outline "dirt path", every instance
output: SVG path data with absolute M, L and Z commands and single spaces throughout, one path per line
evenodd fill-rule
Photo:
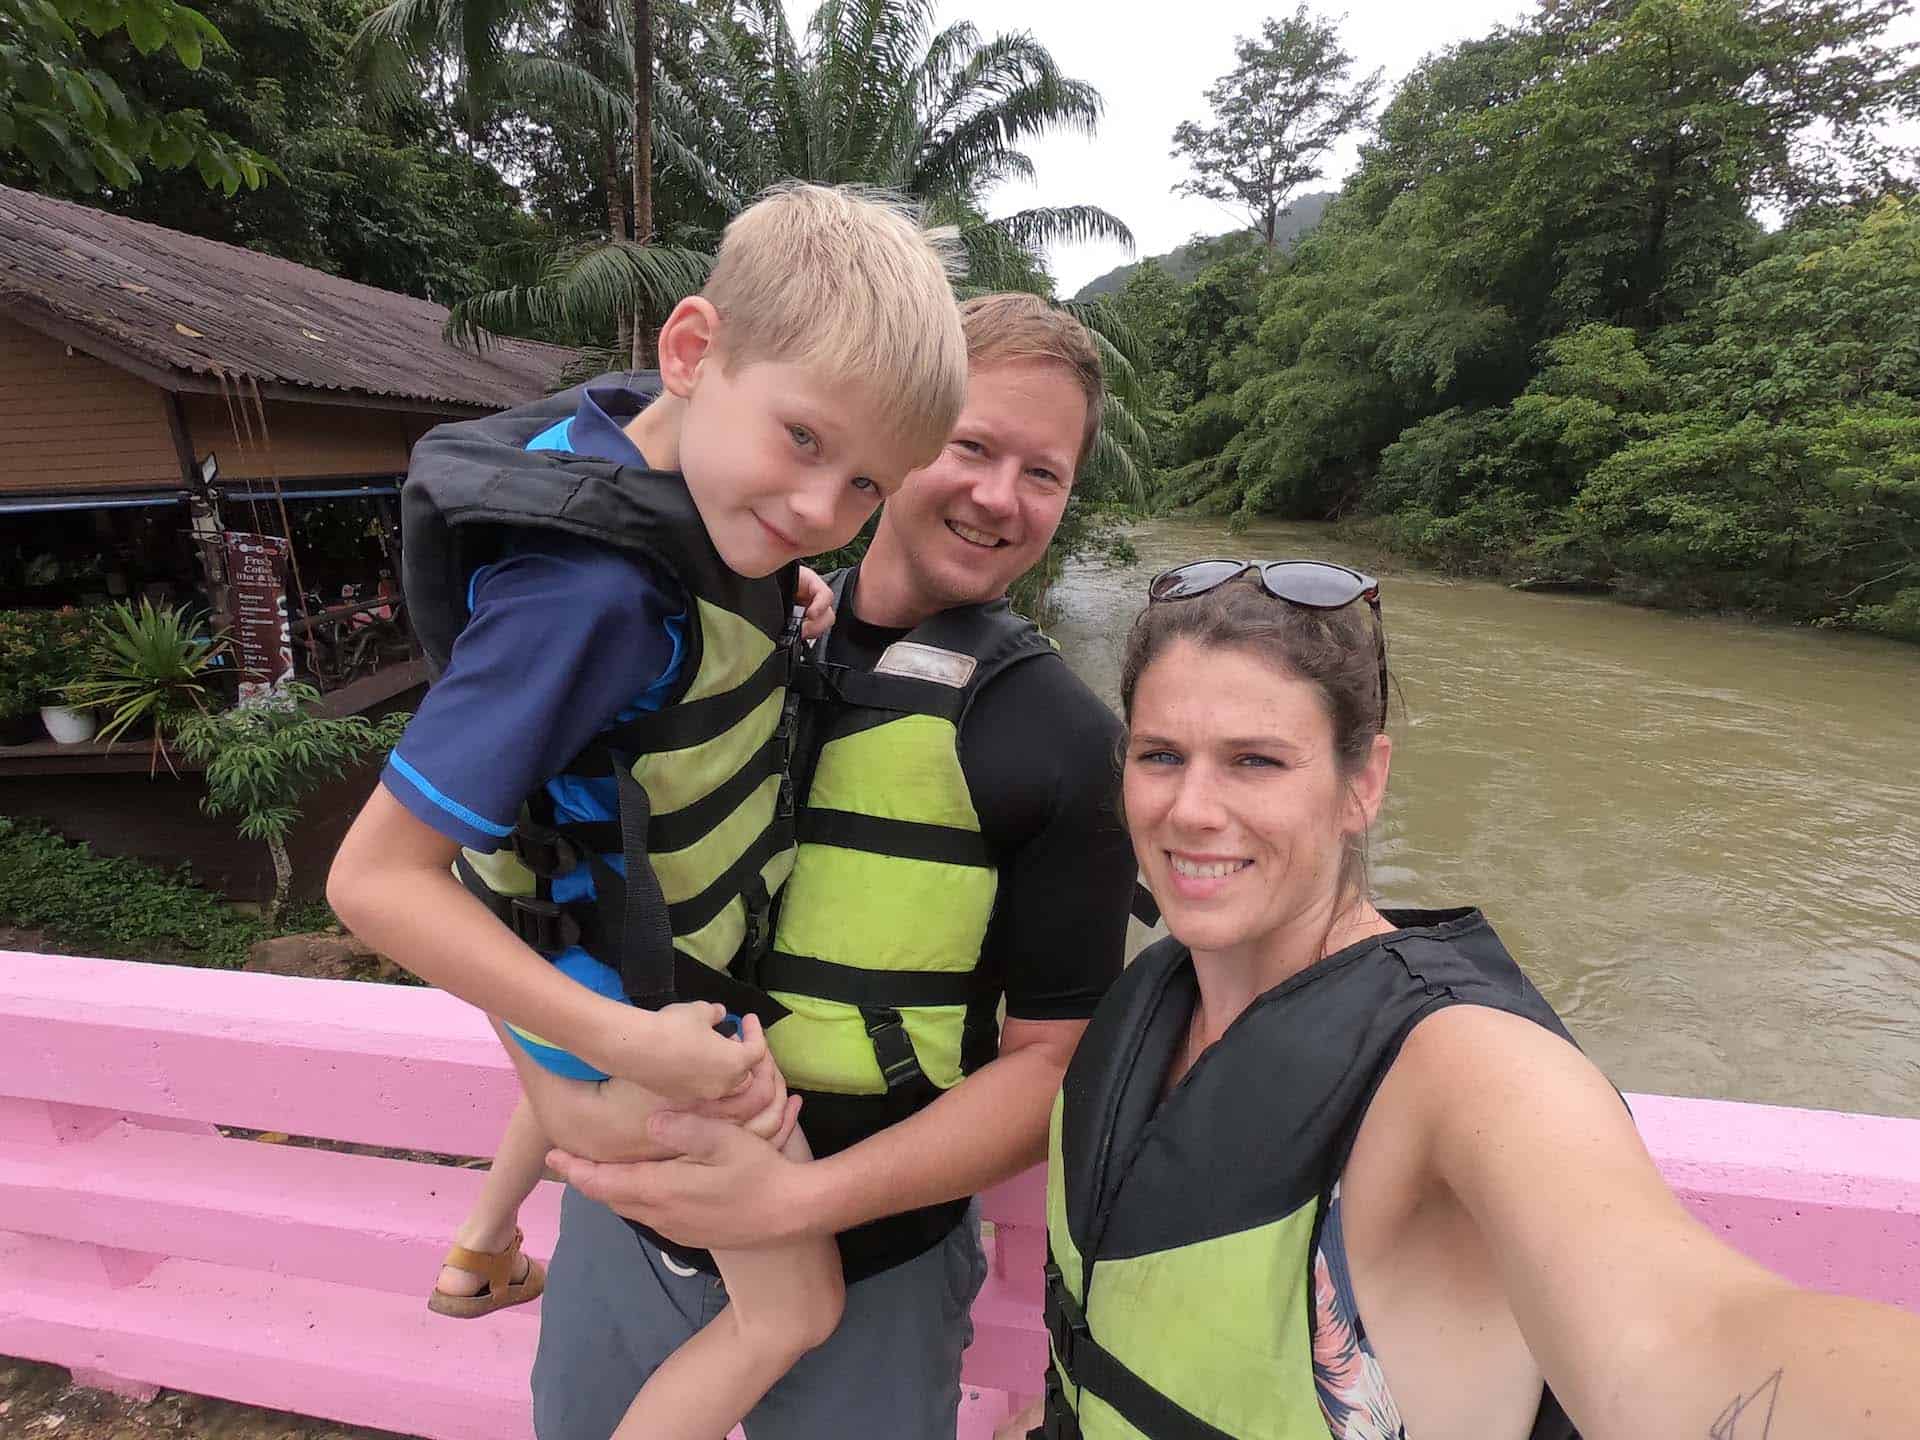
M 68 1371 L 60 1367 L 0 1358 L 0 1440 L 406 1440 L 392 1432 L 355 1427 L 166 1390 L 146 1404 L 100 1391 L 72 1387 Z

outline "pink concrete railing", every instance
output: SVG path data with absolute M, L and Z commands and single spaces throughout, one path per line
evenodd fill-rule
M 480 1183 L 476 1170 L 225 1137 L 219 1125 L 446 1154 L 489 1154 L 516 1094 L 510 1069 L 481 1016 L 438 992 L 0 951 L 0 1353 L 70 1366 L 80 1381 L 131 1390 L 159 1385 L 445 1440 L 521 1440 L 531 1432 L 526 1382 L 538 1324 L 537 1304 L 471 1323 L 434 1317 L 423 1306 L 448 1235 Z M 1920 1122 L 1636 1095 L 1631 1102 L 1656 1160 L 1687 1206 L 1729 1240 L 1791 1280 L 1920 1309 Z M 974 1311 L 976 1339 L 966 1358 L 961 1437 L 978 1440 L 1039 1384 L 1046 1351 L 1038 1304 L 1044 1245 L 1041 1178 L 1035 1170 L 986 1196 L 993 1270 Z M 557 1223 L 558 1187 L 543 1185 L 522 1216 L 533 1253 L 549 1254 Z

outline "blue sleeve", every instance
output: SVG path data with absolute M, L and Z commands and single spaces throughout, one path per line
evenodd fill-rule
M 655 704 L 678 670 L 685 603 L 679 586 L 636 557 L 584 540 L 546 538 L 476 572 L 470 591 L 470 616 L 453 647 L 446 670 L 429 691 L 383 771 L 382 783 L 415 817 L 465 846 L 490 852 L 510 833 L 522 802 L 626 711 Z

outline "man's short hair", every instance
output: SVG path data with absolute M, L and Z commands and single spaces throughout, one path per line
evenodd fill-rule
M 703 295 L 719 312 L 718 356 L 728 368 L 768 361 L 813 366 L 855 391 L 866 408 L 862 416 L 929 462 L 945 446 L 964 401 L 968 357 L 949 278 L 951 239 L 923 228 L 912 207 L 874 192 L 796 183 L 770 190 L 728 224 Z
M 1011 361 L 1041 360 L 1065 366 L 1086 398 L 1087 415 L 1076 463 L 1076 471 L 1089 455 L 1102 426 L 1105 387 L 1101 356 L 1095 338 L 1077 318 L 1040 297 L 1028 293 L 1004 292 L 977 297 L 961 303 L 960 311 L 970 366 L 980 369 Z

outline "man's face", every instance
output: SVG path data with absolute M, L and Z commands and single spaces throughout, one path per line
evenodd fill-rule
M 749 363 L 731 371 L 709 356 L 690 392 L 679 442 L 679 466 L 717 551 L 731 569 L 750 578 L 765 575 L 794 560 L 848 544 L 882 498 L 897 491 L 916 457 L 898 443 L 878 438 L 860 420 L 868 407 L 845 386 L 832 384 L 806 367 L 782 362 Z
M 996 599 L 1041 559 L 1061 520 L 1070 492 L 1087 412 L 1087 400 L 1067 367 L 1049 360 L 1020 360 L 996 364 L 971 372 L 963 411 L 943 452 L 931 465 L 912 473 L 900 491 L 887 500 L 879 526 L 903 554 L 909 579 L 933 610 Z

